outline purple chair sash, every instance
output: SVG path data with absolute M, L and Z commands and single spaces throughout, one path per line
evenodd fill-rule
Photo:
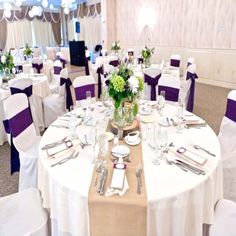
M 177 102 L 179 97 L 179 90 L 180 89 L 166 86 L 158 86 L 158 93 L 159 95 L 161 91 L 165 91 L 165 99 L 169 101 L 172 101 Z
M 32 63 L 32 67 L 35 68 L 36 68 L 38 74 L 40 74 L 41 70 L 43 67 L 43 63 L 38 64 L 36 63 Z
M 12 94 L 22 93 L 26 94 L 27 97 L 30 97 L 32 94 L 33 87 L 31 84 L 30 86 L 25 88 L 26 89 L 22 89 L 11 87 L 10 88 L 11 94 L 14 95 Z
M 142 58 L 138 58 L 138 64 L 143 64 L 144 63 L 144 59 Z
M 55 75 L 59 75 L 62 69 L 62 67 L 56 66 L 52 67 L 54 68 L 54 73 Z
M 61 76 L 60 81 L 60 85 L 61 87 L 64 83 L 65 84 L 66 92 L 66 107 L 69 111 L 70 107 L 71 106 L 73 105 L 73 102 L 71 92 L 70 87 L 72 84 L 71 80 L 68 78 L 69 79 L 63 78 Z
M 151 94 L 150 98 L 152 101 L 156 101 L 156 87 L 161 76 L 161 74 L 160 74 L 157 76 L 153 78 L 146 74 L 144 74 L 144 79 L 145 83 L 146 83 L 151 86 Z
M 21 73 L 19 71 L 23 72 L 21 71 L 23 71 L 23 66 L 21 65 L 17 65 L 19 66 L 15 66 L 16 74 Z
M 175 59 L 171 59 L 170 62 L 170 66 L 177 67 L 181 66 L 180 65 L 180 60 Z
M 110 61 L 109 64 L 115 67 L 117 67 L 119 64 L 119 60 L 112 60 L 114 61 Z
M 231 120 L 235 122 L 236 122 L 236 101 L 231 99 L 227 99 L 227 104 L 225 116 Z
M 95 84 L 88 84 L 90 85 L 85 85 L 80 87 L 76 87 L 75 90 L 76 99 L 77 101 L 81 100 L 86 99 L 86 91 L 90 91 L 91 93 L 91 97 L 95 97 Z
M 10 150 L 11 162 L 10 160 L 11 164 L 11 175 L 15 172 L 19 171 L 20 167 L 19 153 L 15 147 L 13 141 L 10 129 L 9 122 L 8 120 L 3 120 L 3 123 L 6 133 L 10 134 L 10 143 L 11 147 Z
M 88 63 L 89 59 L 88 57 L 85 57 L 85 75 L 90 75 L 89 71 L 89 67 Z
M 65 66 L 67 63 L 65 59 L 59 58 L 63 66 L 64 69 L 65 67 Z
M 196 73 L 187 72 L 186 79 L 186 80 L 191 79 L 191 83 L 189 97 L 187 103 L 186 111 L 187 110 L 191 112 L 193 111 L 194 105 L 194 101 L 195 85 L 195 79 L 199 78 L 198 77 Z
M 187 63 L 187 69 L 188 67 L 189 66 L 193 64 L 190 62 Z
M 98 98 L 100 98 L 102 91 L 102 86 L 101 77 L 101 73 L 103 76 L 104 72 L 104 69 L 102 65 L 101 68 L 100 66 L 97 70 L 98 78 Z

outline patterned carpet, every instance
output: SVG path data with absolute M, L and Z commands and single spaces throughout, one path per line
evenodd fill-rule
M 221 121 L 225 111 L 227 94 L 230 90 L 224 88 L 206 85 L 198 83 L 196 85 L 195 104 L 194 113 L 205 119 L 212 128 L 218 134 Z M 3 146 L 0 146 L 0 197 L 3 196 L 8 195 L 12 193 L 17 192 L 18 188 L 18 173 L 14 173 L 11 177 L 10 172 L 10 163 L 9 150 L 9 146 L 6 142 Z

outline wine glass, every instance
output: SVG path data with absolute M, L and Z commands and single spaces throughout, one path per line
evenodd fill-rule
M 95 151 L 97 140 L 97 131 L 96 126 L 91 126 L 89 132 L 89 143 L 92 145 L 93 149 L 93 155 L 92 162 L 90 163 L 94 164 L 96 159 L 96 155 Z
M 160 160 L 162 160 L 164 156 L 164 151 L 167 145 L 168 139 L 167 128 L 165 127 L 156 125 L 155 128 L 155 142 L 156 152 L 156 156 L 153 160 L 153 164 L 155 165 L 159 165 L 160 164 Z
M 160 91 L 160 95 L 157 96 L 157 102 L 159 110 L 159 114 L 162 115 L 162 110 L 164 109 L 165 103 L 165 98 L 166 94 L 165 96 L 165 91 Z
M 75 112 L 74 106 L 70 106 L 70 116 L 68 125 L 71 132 L 71 135 L 73 139 L 76 139 L 77 137 L 76 133 L 77 121 L 76 110 Z

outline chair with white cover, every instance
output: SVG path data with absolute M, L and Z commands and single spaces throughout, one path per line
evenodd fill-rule
M 22 69 L 24 74 L 31 74 L 33 72 L 33 68 L 31 63 L 27 63 L 22 65 Z
M 216 204 L 214 218 L 214 223 L 210 227 L 209 232 L 209 236 L 235 236 L 236 234 L 236 203 L 233 202 L 229 200 L 223 199 L 222 199 Z
M 57 93 L 59 92 L 60 80 L 61 75 L 60 77 L 61 70 L 63 69 L 63 66 L 60 60 L 58 58 L 53 64 L 53 69 L 52 82 L 50 84 L 50 91 L 53 93 Z
M 150 96 L 150 100 L 154 101 L 156 100 L 157 88 L 158 83 L 161 76 L 161 70 L 158 68 L 154 67 L 150 67 L 148 68 L 147 68 L 143 71 L 144 75 L 145 89 L 144 94 L 145 92 L 145 96 L 149 98 Z
M 36 95 L 33 94 L 33 87 L 32 80 L 29 78 L 15 78 L 17 79 L 10 80 L 9 83 L 10 90 L 12 95 L 18 93 L 23 93 L 27 95 L 32 116 L 36 131 L 37 135 L 40 135 L 40 130 L 41 132 L 44 128 L 43 109 L 42 105 L 42 101 L 40 97 Z
M 76 102 L 80 102 L 78 101 L 86 99 L 86 92 L 89 91 L 91 92 L 91 97 L 95 97 L 95 81 L 94 77 L 90 76 L 80 76 L 76 78 L 73 83 L 73 86 L 75 90 Z
M 61 47 L 60 50 L 64 56 L 66 61 L 69 62 L 70 62 L 70 52 L 69 47 Z
M 56 58 L 56 54 L 59 50 L 59 48 L 57 47 L 46 47 L 47 57 L 47 59 L 53 60 L 53 62 Z
M 179 101 L 180 87 L 180 81 L 179 79 L 172 76 L 161 76 L 158 83 L 158 94 L 160 94 L 162 90 L 163 91 L 165 92 L 165 100 L 170 102 L 168 103 L 170 103 L 174 104 Z
M 35 56 L 32 60 L 32 68 L 34 69 L 34 73 L 36 73 L 40 74 L 43 68 L 43 59 L 38 57 L 36 58 Z
M 195 63 L 195 59 L 193 57 L 189 57 L 187 60 L 187 67 L 190 65 Z
M 41 137 L 36 135 L 36 131 L 33 122 L 28 103 L 28 100 L 26 95 L 22 93 L 12 95 L 5 100 L 4 107 L 6 121 L 8 124 L 9 130 L 12 136 L 13 142 L 15 147 L 19 153 L 20 164 L 19 183 L 19 191 L 29 188 L 37 186 L 38 164 L 39 150 L 39 145 Z
M 57 51 L 56 56 L 57 61 L 59 59 L 61 61 L 63 69 L 64 67 L 65 69 L 65 66 L 67 63 L 66 59 L 63 53 L 62 52 L 58 52 Z
M 48 214 L 46 210 L 42 208 L 42 202 L 39 191 L 35 188 L 31 188 L 26 190 L 10 195 L 0 198 L 0 235 L 3 236 L 18 236 L 16 235 L 23 236 L 49 236 L 48 221 Z
M 41 53 L 41 48 L 37 46 L 36 45 L 33 49 L 33 57 L 39 58 L 41 56 L 42 52 Z
M 49 127 L 59 116 L 63 115 L 66 111 L 66 95 L 67 97 L 66 90 L 66 86 L 69 90 L 71 84 L 70 80 L 68 77 L 68 71 L 65 67 L 60 73 L 60 77 L 61 75 L 62 77 L 59 88 L 59 92 L 57 93 L 53 93 L 49 95 L 45 98 L 43 100 L 44 113 L 44 117 L 45 127 Z M 71 101 L 72 103 L 72 98 L 71 96 L 70 103 Z M 73 105 L 69 103 L 68 107 L 69 106 Z
M 224 197 L 231 200 L 232 200 L 236 202 L 236 90 L 233 90 L 229 92 L 227 99 L 227 105 L 225 115 L 222 120 L 218 137 L 220 142 L 221 148 L 222 159 L 223 173 L 223 177 Z
M 109 64 L 115 67 L 118 67 L 120 63 L 119 60 L 120 59 L 116 56 L 110 56 L 109 59 Z
M 181 56 L 179 55 L 171 55 L 170 60 L 170 66 L 173 67 L 179 68 L 180 66 L 180 62 Z
M 52 60 L 48 59 L 47 60 L 43 62 L 43 66 L 42 73 L 46 75 L 50 84 L 52 81 L 53 63 L 54 64 Z

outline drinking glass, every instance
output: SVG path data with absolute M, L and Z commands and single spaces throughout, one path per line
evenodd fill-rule
M 76 112 L 73 106 L 70 106 L 70 116 L 68 125 L 70 129 L 72 138 L 75 139 L 77 138 L 76 132 L 77 122 Z
M 91 126 L 89 132 L 89 143 L 92 145 L 93 149 L 93 155 L 92 162 L 90 163 L 94 164 L 96 159 L 96 154 L 95 150 L 97 141 L 97 131 L 96 126 Z
M 99 153 L 103 160 L 104 159 L 105 159 L 106 156 L 108 151 L 108 139 L 106 134 L 101 134 L 98 138 Z
M 161 160 L 164 158 L 164 151 L 167 145 L 168 139 L 167 128 L 165 127 L 156 125 L 155 128 L 155 140 L 156 156 L 153 160 L 153 164 L 155 165 L 159 165 Z
M 179 100 L 177 110 L 177 116 L 178 120 L 177 125 L 178 123 L 177 128 L 177 133 L 181 133 L 183 127 L 182 127 L 184 112 L 184 104 L 183 100 Z
M 166 94 L 165 96 L 165 91 L 160 91 L 160 95 L 157 96 L 157 102 L 159 110 L 159 114 L 162 115 L 162 112 L 164 108 L 165 104 L 165 98 Z
M 87 106 L 88 108 L 91 104 L 91 97 L 92 99 L 91 95 L 91 91 L 86 91 L 86 98 Z

